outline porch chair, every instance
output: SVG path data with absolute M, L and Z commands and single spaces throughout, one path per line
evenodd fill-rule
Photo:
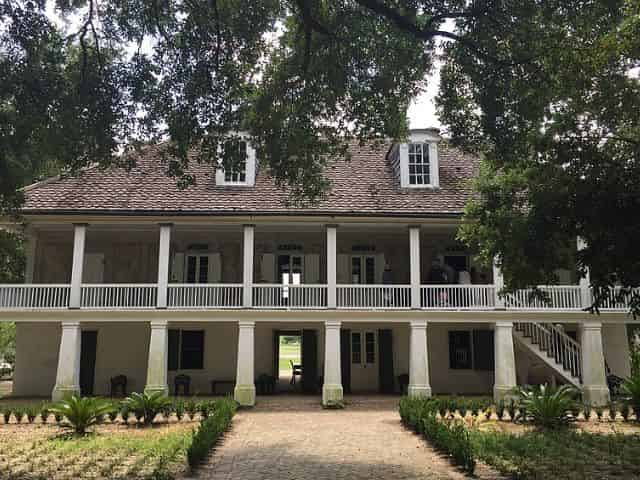
M 180 387 L 182 387 L 182 395 L 186 396 L 190 396 L 190 384 L 191 380 L 190 376 L 184 374 L 180 374 L 175 377 L 174 382 L 174 395 L 177 396 L 180 394 Z
M 302 377 L 302 366 L 300 365 L 295 365 L 292 360 L 290 360 L 290 364 L 292 372 L 292 376 L 290 382 L 291 385 L 295 385 L 296 381 L 296 376 Z
M 111 384 L 110 392 L 110 396 L 112 397 L 116 396 L 119 389 L 121 396 L 126 397 L 127 395 L 127 379 L 126 375 L 121 374 L 110 378 L 110 386 Z

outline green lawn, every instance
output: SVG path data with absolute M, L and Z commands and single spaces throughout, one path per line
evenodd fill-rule
M 471 428 L 470 436 L 478 458 L 513 478 L 542 480 L 559 478 L 580 480 L 585 479 L 597 479 L 640 478 L 640 435 L 606 434 L 581 433 L 573 430 L 553 432 L 532 431 L 519 435 L 496 432 L 482 432 Z
M 301 347 L 300 343 L 290 343 L 286 344 L 282 342 L 282 337 L 280 338 L 279 355 L 279 370 L 282 375 L 291 375 L 291 370 L 290 361 L 292 361 L 296 364 L 301 364 Z

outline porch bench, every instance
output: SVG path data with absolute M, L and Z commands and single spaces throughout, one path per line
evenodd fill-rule
M 209 383 L 211 383 L 211 394 L 213 395 L 217 395 L 217 386 L 220 385 L 229 385 L 231 386 L 231 390 L 233 393 L 233 388 L 235 385 L 235 380 L 213 380 Z

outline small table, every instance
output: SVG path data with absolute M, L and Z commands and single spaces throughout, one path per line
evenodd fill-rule
M 216 387 L 221 384 L 226 385 L 231 385 L 232 388 L 235 384 L 235 380 L 212 380 L 211 383 L 211 393 L 212 395 L 216 395 Z

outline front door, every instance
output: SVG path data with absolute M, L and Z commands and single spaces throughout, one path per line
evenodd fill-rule
M 379 387 L 379 373 L 377 343 L 377 332 L 373 330 L 351 330 L 351 388 L 353 392 L 364 391 L 378 391 Z
M 95 372 L 97 341 L 97 331 L 81 331 L 81 338 L 80 371 L 80 391 L 81 395 L 86 396 L 93 395 L 94 391 Z
M 302 331 L 302 348 L 301 352 L 302 360 L 302 386 L 303 392 L 311 394 L 317 393 L 318 387 L 318 354 L 317 335 L 315 330 L 307 329 Z

